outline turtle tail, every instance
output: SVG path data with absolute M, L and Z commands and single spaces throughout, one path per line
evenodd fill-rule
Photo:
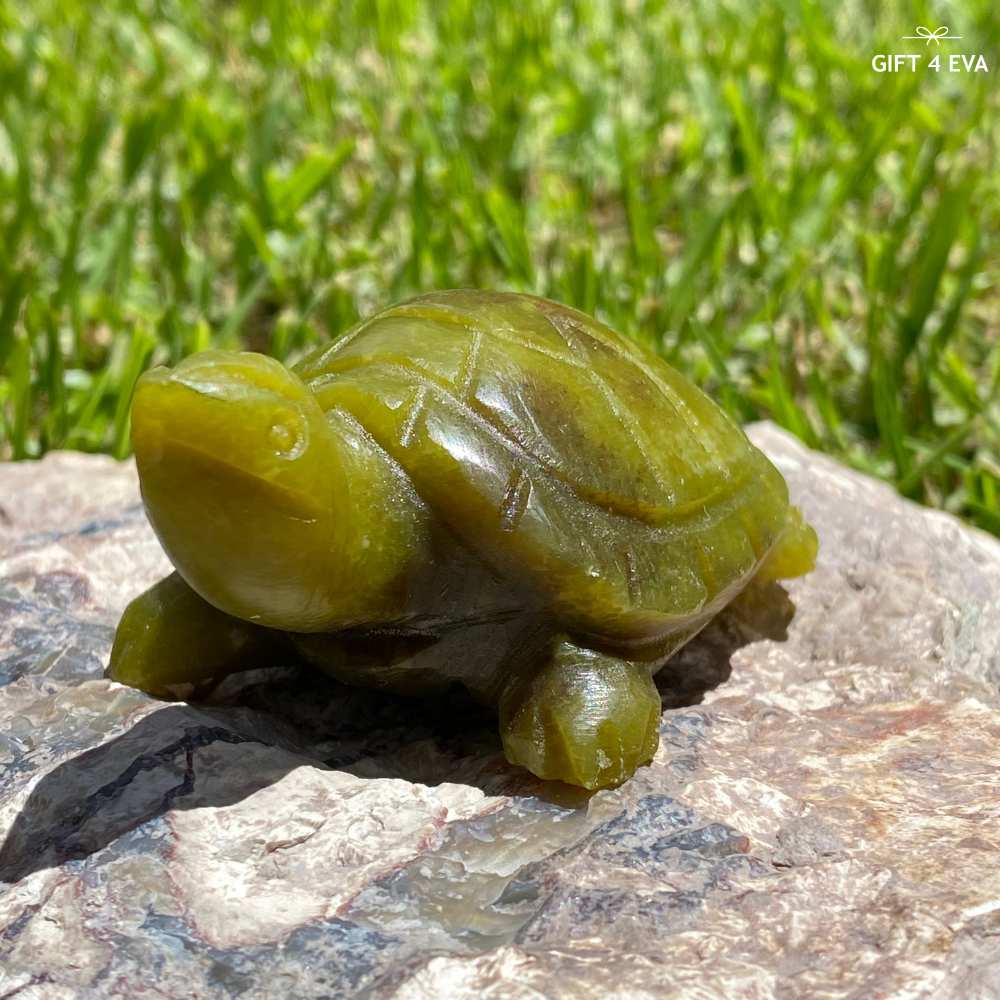
M 814 568 L 819 546 L 818 538 L 815 530 L 804 518 L 798 507 L 789 506 L 785 529 L 765 557 L 755 576 L 754 582 L 758 584 L 805 575 Z

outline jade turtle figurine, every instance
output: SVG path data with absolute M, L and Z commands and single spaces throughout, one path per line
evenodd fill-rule
M 176 571 L 133 601 L 122 615 L 108 676 L 162 697 L 190 697 L 201 685 L 289 649 L 343 682 L 423 695 L 457 682 L 497 711 L 505 757 L 539 776 L 593 789 L 618 785 L 656 753 L 661 703 L 652 676 L 676 650 L 749 585 L 807 573 L 815 563 L 816 535 L 789 501 L 784 478 L 732 420 L 693 384 L 648 350 L 576 310 L 527 295 L 461 290 L 424 295 L 379 313 L 289 368 L 261 354 L 207 351 L 141 377 L 133 405 L 132 437 L 146 511 Z

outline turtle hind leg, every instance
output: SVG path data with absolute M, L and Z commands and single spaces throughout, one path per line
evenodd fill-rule
M 500 698 L 500 732 L 506 758 L 546 780 L 558 780 L 592 790 L 614 787 L 628 779 L 640 765 L 650 762 L 657 748 L 661 701 L 647 665 L 619 659 L 557 638 L 544 660 L 533 669 L 513 677 Z
M 265 665 L 283 652 L 281 637 L 273 631 L 229 616 L 205 601 L 189 587 L 176 572 L 158 582 L 133 600 L 125 609 L 115 635 L 106 677 L 164 699 L 186 699 L 204 690 L 230 673 Z

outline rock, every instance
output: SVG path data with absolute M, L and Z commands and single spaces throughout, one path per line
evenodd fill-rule
M 755 425 L 751 435 L 776 461 L 822 540 L 817 572 L 756 603 L 742 600 L 681 653 L 659 678 L 664 703 L 658 756 L 624 787 L 590 797 L 544 785 L 503 761 L 492 720 L 459 694 L 427 704 L 347 688 L 289 663 L 227 680 L 206 704 L 165 704 L 102 679 L 114 626 L 125 603 L 168 569 L 141 511 L 133 468 L 98 457 L 54 453 L 38 463 L 0 468 L 0 996 L 257 998 L 373 995 L 410 1000 L 441 997 L 880 996 L 986 997 L 1000 992 L 1000 543 L 802 447 L 772 425 Z

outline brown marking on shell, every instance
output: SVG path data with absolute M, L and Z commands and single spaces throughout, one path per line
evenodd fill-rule
M 629 596 L 633 604 L 637 606 L 641 605 L 641 587 L 635 555 L 631 547 L 624 550 L 623 555 L 626 573 L 625 573 Z
M 532 491 L 532 482 L 523 469 L 517 468 L 510 476 L 500 509 L 501 528 L 505 531 L 513 531 L 517 526 L 526 511 Z

